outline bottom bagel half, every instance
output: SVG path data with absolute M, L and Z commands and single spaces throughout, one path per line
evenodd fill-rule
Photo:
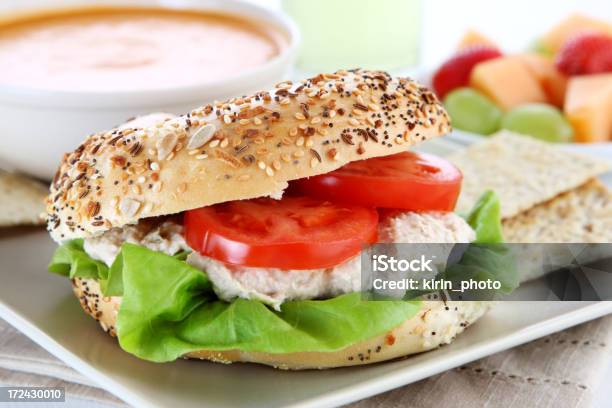
M 215 351 L 202 349 L 188 353 L 183 357 L 224 363 L 243 362 L 259 363 L 286 370 L 320 369 L 367 364 L 394 359 L 430 350 L 449 343 L 457 336 L 489 310 L 492 302 L 464 301 L 423 301 L 422 306 L 416 315 L 388 332 L 337 351 L 329 352 L 301 352 L 276 354 L 235 350 Z M 121 304 L 121 297 L 106 297 L 102 295 L 99 284 L 93 279 L 74 278 L 72 282 L 74 292 L 85 312 L 98 321 L 104 331 L 116 338 L 116 320 Z

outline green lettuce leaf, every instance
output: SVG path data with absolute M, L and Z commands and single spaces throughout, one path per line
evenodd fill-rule
M 496 193 L 492 191 L 486 191 L 479 199 L 469 214 L 466 219 L 468 223 L 476 233 L 476 239 L 473 243 L 481 243 L 490 244 L 503 242 L 501 219 L 501 207 L 499 199 Z
M 518 287 L 520 283 L 518 271 L 515 256 L 511 250 L 507 245 L 499 243 L 493 244 L 471 244 L 464 253 L 461 259 L 458 263 L 451 265 L 444 271 L 444 279 L 454 282 L 454 287 L 460 286 L 460 281 L 472 280 L 486 282 L 487 280 L 498 281 L 501 285 L 500 290 L 491 290 L 487 293 L 485 290 L 467 291 L 462 293 L 462 300 L 493 300 L 497 296 L 510 293 Z
M 48 266 L 48 271 L 65 276 L 71 279 L 78 277 L 83 278 L 87 278 L 99 280 L 103 280 L 107 279 L 108 271 L 108 267 L 102 262 L 93 259 L 83 250 L 83 239 L 77 239 L 68 242 L 57 248 Z
M 121 251 L 124 298 L 119 313 L 117 323 L 119 341 L 123 349 L 141 358 L 158 362 L 171 361 L 191 351 L 203 349 L 216 350 L 234 349 L 272 353 L 281 353 L 337 350 L 388 331 L 414 315 L 419 309 L 420 302 L 389 301 L 371 302 L 362 300 L 359 292 L 326 300 L 293 301 L 284 303 L 280 312 L 274 311 L 259 301 L 239 299 L 229 303 L 216 300 L 210 281 L 202 271 L 172 257 L 133 244 L 124 244 Z
M 451 281 L 458 282 L 462 280 L 472 279 L 477 281 L 498 280 L 501 284 L 500 292 L 504 294 L 510 293 L 519 286 L 520 282 L 515 257 L 509 247 L 503 244 L 500 201 L 496 193 L 492 191 L 486 191 L 479 199 L 467 217 L 467 223 L 476 231 L 476 239 L 467 249 L 458 263 L 450 266 L 444 273 L 444 278 Z M 466 293 L 463 297 L 466 301 L 472 297 L 482 300 L 486 297 L 483 291 L 478 291 L 477 296 L 471 293 Z M 489 295 L 492 299 L 497 293 L 493 290 Z
M 338 350 L 388 331 L 415 315 L 420 308 L 420 301 L 365 301 L 359 292 L 325 300 L 291 301 L 283 304 L 280 313 L 258 301 L 239 299 L 229 303 L 217 299 L 207 275 L 183 261 L 185 254 L 170 256 L 128 243 L 124 244 L 111 268 L 90 258 L 83 250 L 81 239 L 64 244 L 57 250 L 48 269 L 65 276 L 97 279 L 101 281 L 105 295 L 123 296 L 122 303 L 117 319 L 117 329 L 120 346 L 126 351 L 146 360 L 158 362 L 173 361 L 188 352 L 201 349 L 218 350 L 234 349 L 272 353 L 309 352 L 322 352 Z

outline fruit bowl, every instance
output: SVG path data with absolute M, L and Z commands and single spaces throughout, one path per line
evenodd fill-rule
M 536 48 L 519 53 L 505 53 L 500 46 L 482 35 L 472 31 L 465 35 L 454 54 L 432 71 L 428 82 L 443 101 L 450 115 L 455 128 L 473 133 L 488 135 L 503 129 L 532 136 L 549 142 L 576 143 L 593 143 L 606 146 L 612 141 L 612 23 L 578 15 L 571 15 L 538 39 Z

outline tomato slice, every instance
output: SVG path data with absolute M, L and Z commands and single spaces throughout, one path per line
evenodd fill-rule
M 292 187 L 301 194 L 337 202 L 342 202 L 371 207 L 400 209 L 414 211 L 453 211 L 461 188 L 462 174 L 459 169 L 444 159 L 426 154 L 411 152 L 404 152 L 395 155 L 379 157 L 350 163 L 333 172 L 305 179 L 295 180 Z
M 201 254 L 229 264 L 256 267 L 270 267 L 284 269 L 309 269 L 333 267 L 360 253 L 363 245 L 376 242 L 377 235 L 378 215 L 374 209 L 350 205 L 337 204 L 310 197 L 284 197 L 281 201 L 268 198 L 229 202 L 187 211 L 184 218 L 186 240 L 189 246 Z

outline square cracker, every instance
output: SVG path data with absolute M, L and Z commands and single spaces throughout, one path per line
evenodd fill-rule
M 502 224 L 505 242 L 514 243 L 523 243 L 523 252 L 518 262 L 521 281 L 527 281 L 538 278 L 556 268 L 546 267 L 547 258 L 538 247 L 530 247 L 528 243 L 612 243 L 612 194 L 599 180 L 593 179 L 574 190 L 564 193 L 546 202 L 539 204 L 524 212 L 510 219 L 504 220 Z M 592 247 L 581 254 L 583 261 L 594 260 L 609 256 L 609 247 Z M 571 260 L 560 261 L 568 255 L 562 247 L 549 248 L 548 256 L 555 255 L 560 263 L 571 262 Z
M 593 179 L 578 188 L 561 194 L 553 199 L 537 205 L 530 209 L 512 218 L 503 221 L 503 233 L 506 242 L 517 242 L 528 243 L 533 242 L 556 243 L 612 243 L 612 194 L 599 180 Z
M 507 219 L 523 212 L 562 193 L 578 187 L 594 177 L 608 171 L 612 165 L 607 161 L 564 150 L 554 145 L 507 131 L 501 131 L 487 140 L 473 145 L 462 151 L 449 156 L 449 160 L 459 167 L 464 175 L 462 190 L 457 206 L 457 211 L 464 213 L 469 211 L 482 193 L 487 190 L 494 190 L 500 197 L 502 209 L 502 218 Z
M 25 225 L 42 225 L 45 221 L 41 215 L 45 210 L 44 201 L 49 189 L 41 183 L 22 176 L 5 172 L 0 170 L 0 227 L 6 226 Z

